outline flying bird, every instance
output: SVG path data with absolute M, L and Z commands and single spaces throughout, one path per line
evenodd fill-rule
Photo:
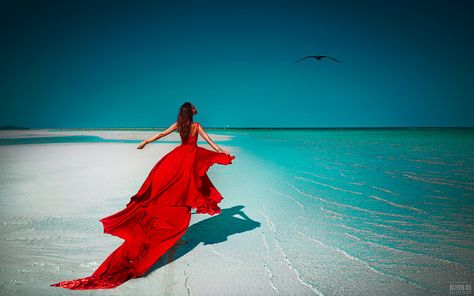
M 297 63 L 305 59 L 309 58 L 313 58 L 319 61 L 320 60 L 323 58 L 328 58 L 340 63 L 342 62 L 329 56 L 319 55 L 317 56 L 307 56 L 295 62 L 296 63 Z

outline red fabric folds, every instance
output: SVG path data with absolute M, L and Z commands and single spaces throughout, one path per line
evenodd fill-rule
M 104 232 L 124 239 L 123 244 L 110 254 L 91 276 L 79 279 L 63 281 L 50 285 L 73 290 L 102 289 L 108 289 L 116 287 L 130 279 L 138 277 L 143 274 L 169 249 L 183 236 L 189 225 L 191 208 L 195 208 L 197 213 L 206 213 L 212 215 L 222 212 L 218 205 L 223 198 L 207 175 L 208 169 L 214 164 L 229 165 L 235 157 L 213 151 L 197 146 L 198 133 L 189 137 L 187 142 L 178 146 L 159 160 L 152 169 L 140 188 L 123 210 L 99 220 L 103 224 Z

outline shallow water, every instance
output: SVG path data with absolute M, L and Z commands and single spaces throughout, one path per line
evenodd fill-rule
M 232 232 L 209 222 L 209 229 L 194 228 L 184 237 L 196 243 L 177 260 L 162 266 L 152 273 L 159 280 L 153 288 L 165 295 L 172 291 L 177 294 L 209 295 L 219 289 L 229 295 L 250 294 L 257 289 L 260 295 L 381 295 L 416 295 L 449 294 L 451 284 L 471 284 L 474 272 L 474 129 L 349 129 L 327 130 L 209 130 L 211 134 L 231 135 L 231 140 L 218 142 L 237 156 L 230 167 L 214 166 L 208 174 L 224 197 L 222 208 L 244 205 L 243 211 L 253 221 L 248 229 L 237 223 Z M 93 178 L 100 179 L 108 171 L 99 169 L 118 160 L 112 156 L 102 162 L 64 164 L 67 156 L 50 161 L 33 157 L 34 151 L 56 148 L 48 154 L 52 157 L 70 145 L 83 145 L 80 151 L 103 142 L 112 147 L 132 147 L 115 155 L 128 155 L 140 140 L 103 140 L 99 137 L 75 135 L 45 138 L 12 138 L 0 140 L 1 188 L 0 202 L 2 253 L 0 259 L 3 283 L 0 287 L 5 293 L 28 292 L 43 281 L 53 281 L 88 275 L 117 242 L 114 238 L 100 244 L 103 239 L 97 220 L 124 206 L 111 198 L 102 200 L 95 190 L 88 190 L 88 179 L 68 184 L 84 195 L 95 193 L 97 205 L 57 211 L 46 206 L 33 211 L 19 204 L 15 210 L 6 211 L 13 201 L 50 202 L 45 193 L 62 194 L 52 189 L 41 192 L 31 190 L 31 186 L 50 187 L 63 169 L 63 180 L 71 180 L 89 171 L 88 166 L 97 166 Z M 122 196 L 120 202 L 125 203 L 148 172 L 150 156 L 142 156 L 140 164 L 124 164 L 115 175 L 105 177 L 101 194 Z M 151 278 L 127 282 L 109 295 L 125 295 L 131 287 L 149 292 Z M 228 233 L 225 238 L 209 244 L 199 244 L 203 232 Z M 199 267 L 216 266 L 218 282 L 211 279 L 208 290 L 198 283 L 198 279 L 206 281 L 206 273 L 214 272 Z M 32 270 L 38 269 L 37 281 L 25 282 L 13 269 L 22 270 L 31 276 Z M 193 215 L 192 225 L 207 220 L 204 215 Z M 169 283 L 169 274 L 175 272 L 173 268 L 178 269 L 180 275 Z M 81 262 L 84 274 L 79 275 L 73 267 Z M 63 292 L 44 287 L 43 294 Z M 70 263 L 66 278 L 60 269 Z M 245 270 L 237 276 L 230 271 Z M 172 147 L 178 142 L 166 141 Z
M 310 279 L 312 271 L 320 262 L 320 254 L 308 252 L 311 244 L 323 246 L 369 268 L 372 272 L 404 282 L 423 291 L 448 294 L 450 283 L 471 279 L 474 269 L 474 130 L 440 129 L 412 130 L 398 130 L 279 131 L 248 133 L 246 140 L 254 143 L 251 150 L 265 162 L 274 166 L 275 179 L 267 185 L 271 196 L 265 204 L 281 239 L 286 241 L 280 244 L 296 257 L 307 253 L 300 259 L 301 269 Z M 325 272 L 335 269 L 334 276 L 338 273 L 337 267 L 331 266 Z M 313 285 L 318 286 L 318 280 L 309 280 Z M 308 260 L 313 263 L 303 267 Z M 359 285 L 365 281 L 361 277 Z

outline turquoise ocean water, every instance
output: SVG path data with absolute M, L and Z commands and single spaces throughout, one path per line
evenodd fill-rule
M 312 261 L 310 248 L 304 242 L 311 242 L 330 247 L 343 255 L 368 266 L 374 271 L 408 283 L 429 292 L 447 294 L 447 283 L 465 280 L 474 270 L 474 129 L 362 129 L 352 130 L 262 131 L 242 133 L 243 147 L 250 146 L 252 152 L 274 167 L 273 171 L 278 173 L 277 179 L 269 185 L 274 194 L 287 201 L 280 203 L 281 212 L 273 208 L 267 210 L 286 222 L 285 230 L 280 232 L 281 240 L 286 240 L 288 250 L 293 250 L 296 263 L 298 254 L 309 254 L 300 263 Z M 314 254 L 316 266 L 320 262 L 317 258 L 320 254 Z
M 412 129 L 350 129 L 328 130 L 267 130 L 235 132 L 237 144 L 271 168 L 274 178 L 265 185 L 272 194 L 266 212 L 276 217 L 270 222 L 281 221 L 277 235 L 289 258 L 310 278 L 312 273 L 330 272 L 316 267 L 321 264 L 320 255 L 311 251 L 311 243 L 331 249 L 342 255 L 369 267 L 373 271 L 420 288 L 420 292 L 449 294 L 449 283 L 466 282 L 472 283 L 474 271 L 474 129 L 436 128 Z M 365 282 L 362 275 L 360 283 Z
M 235 166 L 238 174 L 224 189 L 232 187 L 236 195 L 245 192 L 249 205 L 259 204 L 262 223 L 270 229 L 271 235 L 263 239 L 273 239 L 305 284 L 317 290 L 325 287 L 321 282 L 325 275 L 334 279 L 332 272 L 337 272 L 333 262 L 327 262 L 323 270 L 321 258 L 325 255 L 314 251 L 316 246 L 325 248 L 368 268 L 373 272 L 406 283 L 428 293 L 448 294 L 449 284 L 467 280 L 474 272 L 474 129 L 440 128 L 412 128 L 408 129 L 319 129 L 283 130 L 279 129 L 251 130 L 207 130 L 212 134 L 222 134 L 232 136 L 231 140 L 220 142 L 237 155 Z M 123 141 L 88 136 L 50 137 L 23 139 L 0 139 L 2 145 L 69 142 L 115 142 L 138 143 L 143 139 Z

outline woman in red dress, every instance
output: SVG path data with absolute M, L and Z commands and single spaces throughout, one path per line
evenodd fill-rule
M 193 104 L 186 102 L 180 108 L 177 122 L 172 124 L 168 129 L 140 143 L 137 149 L 143 149 L 145 145 L 167 135 L 177 129 L 181 138 L 181 144 L 160 159 L 153 168 L 137 193 L 130 200 L 124 209 L 99 221 L 103 224 L 104 232 L 124 239 L 123 244 L 110 254 L 91 276 L 79 279 L 63 281 L 50 285 L 75 290 L 100 289 L 109 289 L 120 285 L 130 279 L 138 277 L 143 274 L 168 250 L 183 236 L 189 226 L 191 209 L 195 208 L 197 213 L 206 213 L 211 215 L 222 213 L 218 204 L 223 198 L 214 186 L 206 174 L 208 169 L 215 163 L 223 165 L 231 164 L 235 156 L 231 156 L 229 152 L 218 147 L 210 138 L 198 122 L 193 122 L 193 115 L 197 114 L 197 110 Z M 205 139 L 216 152 L 197 146 L 198 135 Z

